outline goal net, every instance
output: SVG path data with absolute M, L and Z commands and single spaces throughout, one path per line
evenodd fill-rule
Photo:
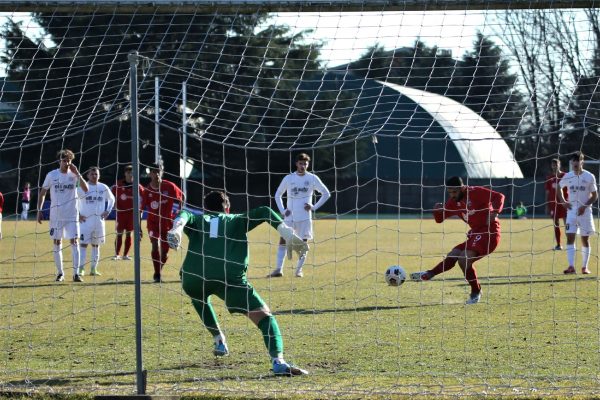
M 12 392 L 181 395 L 204 394 L 247 397 L 360 397 L 387 398 L 401 395 L 582 396 L 599 395 L 600 335 L 598 236 L 590 233 L 588 251 L 576 237 L 574 274 L 563 274 L 569 264 L 564 221 L 555 229 L 547 193 L 552 159 L 559 159 L 568 173 L 570 156 L 577 150 L 586 154 L 583 167 L 597 178 L 600 149 L 597 100 L 600 32 L 599 10 L 547 3 L 547 9 L 503 2 L 481 3 L 479 9 L 456 2 L 436 3 L 435 8 L 414 3 L 308 3 L 234 2 L 206 6 L 192 2 L 71 2 L 28 3 L 0 1 L 2 24 L 0 47 L 0 191 L 3 195 L 0 249 L 0 390 Z M 285 261 L 280 276 L 272 276 L 281 253 L 278 232 L 264 223 L 249 232 L 248 280 L 273 313 L 281 332 L 285 360 L 309 371 L 309 376 L 275 377 L 261 330 L 242 313 L 229 313 L 224 301 L 213 295 L 212 303 L 230 352 L 228 357 L 213 356 L 214 343 L 182 285 L 180 270 L 187 254 L 204 257 L 206 249 L 189 247 L 187 235 L 179 252 L 171 249 L 156 283 L 156 258 L 145 219 L 132 239 L 118 235 L 113 212 L 106 219 L 106 237 L 96 254 L 93 244 L 72 261 L 74 250 L 67 237 L 61 241 L 65 282 L 56 282 L 56 253 L 48 220 L 50 194 L 46 198 L 38 224 L 37 204 L 47 173 L 60 167 L 57 151 L 70 148 L 86 181 L 89 167 L 99 166 L 100 181 L 111 187 L 124 177 L 128 164 L 144 187 L 151 183 L 153 163 L 163 163 L 164 176 L 185 192 L 183 207 L 202 220 L 203 196 L 216 190 L 228 193 L 233 215 L 267 205 L 279 213 L 276 192 L 284 178 L 297 170 L 296 157 L 305 152 L 310 158 L 308 171 L 318 176 L 331 195 L 313 215 L 313 237 L 299 277 L 297 256 Z M 457 245 L 465 241 L 468 225 L 456 218 L 437 225 L 431 214 L 436 204 L 450 199 L 444 182 L 457 175 L 469 186 L 484 186 L 505 196 L 499 247 L 474 263 L 482 292 L 479 304 L 465 304 L 473 292 L 458 265 L 429 281 L 387 285 L 385 271 L 397 264 L 409 274 L 432 269 Z M 304 186 L 290 186 L 282 204 L 290 203 Z M 82 282 L 72 282 L 75 262 L 86 271 Z M 308 204 L 316 205 L 323 193 L 308 190 Z M 101 275 L 90 276 L 93 252 Z M 585 253 L 591 274 L 580 273 Z M 596 226 L 599 204 L 590 206 Z M 132 159 L 132 146 L 139 146 L 139 158 Z M 142 290 L 136 311 L 136 283 Z M 137 281 L 134 266 L 139 264 L 141 279 Z

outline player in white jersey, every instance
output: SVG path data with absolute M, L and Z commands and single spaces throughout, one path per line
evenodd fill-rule
M 108 186 L 99 181 L 100 175 L 100 171 L 98 167 L 94 166 L 89 169 L 87 174 L 88 182 L 88 191 L 85 193 L 79 189 L 79 201 L 80 205 L 79 213 L 80 225 L 81 223 L 79 276 L 84 276 L 85 272 L 85 268 L 87 248 L 90 243 L 92 247 L 90 263 L 91 270 L 90 275 L 94 276 L 101 275 L 97 268 L 100 255 L 100 245 L 105 243 L 105 221 L 115 204 L 115 198 Z
M 40 190 L 37 207 L 37 220 L 41 225 L 43 218 L 42 209 L 46 194 L 49 190 L 51 196 L 50 215 L 50 235 L 53 240 L 54 246 L 53 250 L 55 265 L 57 269 L 56 282 L 64 281 L 63 259 L 61 246 L 63 237 L 70 239 L 73 267 L 73 279 L 76 283 L 82 281 L 78 274 L 79 262 L 79 250 L 77 241 L 79 236 L 79 213 L 77 197 L 77 188 L 81 187 L 84 193 L 88 190 L 87 184 L 80 174 L 76 166 L 72 163 L 75 157 L 73 151 L 65 149 L 58 152 L 58 158 L 61 166 L 47 174 Z
M 312 212 L 320 208 L 330 197 L 330 192 L 318 176 L 307 171 L 310 161 L 310 157 L 305 153 L 301 153 L 296 158 L 296 171 L 284 177 L 277 190 L 275 196 L 275 200 L 280 213 L 283 215 L 285 223 L 293 228 L 295 233 L 305 241 L 313 238 Z M 268 275 L 271 277 L 279 277 L 283 276 L 283 268 L 286 251 L 285 241 L 282 238 L 279 243 L 276 261 L 276 269 Z M 297 277 L 303 277 L 303 266 L 306 259 L 306 253 L 298 259 L 295 273 Z M 313 205 L 313 196 L 316 190 L 321 196 L 317 203 Z M 283 193 L 287 193 L 286 207 L 283 203 Z M 287 255 L 291 260 L 291 254 Z
M 559 183 L 561 189 L 567 188 L 568 194 L 568 201 L 565 200 L 563 195 L 562 190 L 557 191 L 559 201 L 565 205 L 567 209 L 566 226 L 568 268 L 563 272 L 566 274 L 575 274 L 576 272 L 574 265 L 576 252 L 575 241 L 577 233 L 581 235 L 582 250 L 582 274 L 590 274 L 591 272 L 588 268 L 588 263 L 590 255 L 589 236 L 595 232 L 595 227 L 593 218 L 591 205 L 595 203 L 598 198 L 596 180 L 594 175 L 583 169 L 584 157 L 583 152 L 576 152 L 570 158 L 572 168 L 571 172 L 565 174 Z

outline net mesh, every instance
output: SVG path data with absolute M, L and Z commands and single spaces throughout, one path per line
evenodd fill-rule
M 309 170 L 321 178 L 333 195 L 314 215 L 314 235 L 301 278 L 295 277 L 296 259 L 286 261 L 282 278 L 267 278 L 277 263 L 279 235 L 265 223 L 250 232 L 249 280 L 268 305 L 281 327 L 286 359 L 311 372 L 299 379 L 274 378 L 260 331 L 243 315 L 229 313 L 221 299 L 212 300 L 232 354 L 222 359 L 212 356 L 213 341 L 181 287 L 179 270 L 189 249 L 185 238 L 181 252 L 170 251 L 161 283 L 153 283 L 151 247 L 145 223 L 141 240 L 143 347 L 148 393 L 324 397 L 386 397 L 400 395 L 597 395 L 599 366 L 598 239 L 590 235 L 590 275 L 564 276 L 568 256 L 557 245 L 546 192 L 551 159 L 559 158 L 568 172 L 568 157 L 574 150 L 586 153 L 584 168 L 598 176 L 599 141 L 596 104 L 599 28 L 597 9 L 558 9 L 415 11 L 368 7 L 353 13 L 332 4 L 308 11 L 274 12 L 259 6 L 208 10 L 198 7 L 124 8 L 83 3 L 64 8 L 4 6 L 0 60 L 5 68 L 0 87 L 0 192 L 4 194 L 0 264 L 0 336 L 5 347 L 0 356 L 1 390 L 128 395 L 136 390 L 133 263 L 114 259 L 115 215 L 106 222 L 106 243 L 100 247 L 100 276 L 85 276 L 83 284 L 71 282 L 71 248 L 67 239 L 61 243 L 67 280 L 57 284 L 48 221 L 35 222 L 37 194 L 47 173 L 58 167 L 56 151 L 70 147 L 82 172 L 97 164 L 101 180 L 110 186 L 123 177 L 124 167 L 133 163 L 144 185 L 158 153 L 165 167 L 165 178 L 186 189 L 186 207 L 198 214 L 205 193 L 223 189 L 229 194 L 233 213 L 267 205 L 278 211 L 273 195 L 284 177 L 295 170 L 295 156 L 304 151 L 311 157 Z M 400 265 L 409 273 L 430 269 L 465 238 L 466 225 L 458 219 L 436 224 L 430 216 L 435 203 L 447 200 L 444 181 L 451 176 L 462 176 L 469 185 L 483 185 L 506 195 L 500 247 L 475 264 L 484 293 L 478 305 L 464 305 L 470 291 L 458 266 L 430 281 L 387 286 L 384 274 L 389 266 Z M 137 51 L 140 160 L 131 160 L 130 55 Z M 22 214 L 24 183 L 31 183 L 31 212 Z M 581 244 L 577 238 L 576 270 L 581 272 Z M 564 221 L 560 221 L 559 243 L 565 248 Z

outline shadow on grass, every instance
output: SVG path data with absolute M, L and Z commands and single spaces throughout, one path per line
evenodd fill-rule
M 69 281 L 67 277 L 64 282 L 54 282 L 52 276 L 46 281 L 45 279 L 43 283 L 37 284 L 21 284 L 17 283 L 7 284 L 0 284 L 0 290 L 4 289 L 27 288 L 36 288 L 58 286 L 60 287 L 71 284 L 75 286 L 103 286 L 126 285 L 134 285 L 134 280 L 123 280 L 117 281 L 109 280 L 100 282 L 96 282 L 89 278 L 84 277 L 84 282 L 78 283 Z M 165 281 L 161 282 L 161 285 L 166 284 L 171 284 L 175 283 L 180 284 L 181 280 L 172 280 L 170 281 Z M 141 285 L 160 285 L 151 281 L 150 281 L 143 281 Z

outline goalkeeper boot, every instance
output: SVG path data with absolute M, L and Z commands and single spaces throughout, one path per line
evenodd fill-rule
M 430 271 L 423 271 L 419 272 L 411 273 L 410 276 L 411 280 L 416 281 L 427 281 L 432 279 L 434 277 L 428 272 Z
M 92 269 L 90 273 L 91 276 L 101 276 L 102 274 L 96 269 Z
M 465 304 L 476 304 L 480 301 L 481 297 L 481 292 L 477 293 L 471 293 Z
M 572 266 L 570 266 L 562 272 L 565 274 L 576 274 L 576 271 L 574 267 Z
M 274 359 L 272 369 L 275 375 L 282 376 L 293 376 L 308 375 L 308 371 L 302 369 L 283 361 L 280 362 Z
M 215 345 L 213 352 L 214 356 L 219 357 L 223 357 L 228 355 L 229 353 L 227 345 L 223 341 L 219 340 L 217 344 L 216 342 Z

